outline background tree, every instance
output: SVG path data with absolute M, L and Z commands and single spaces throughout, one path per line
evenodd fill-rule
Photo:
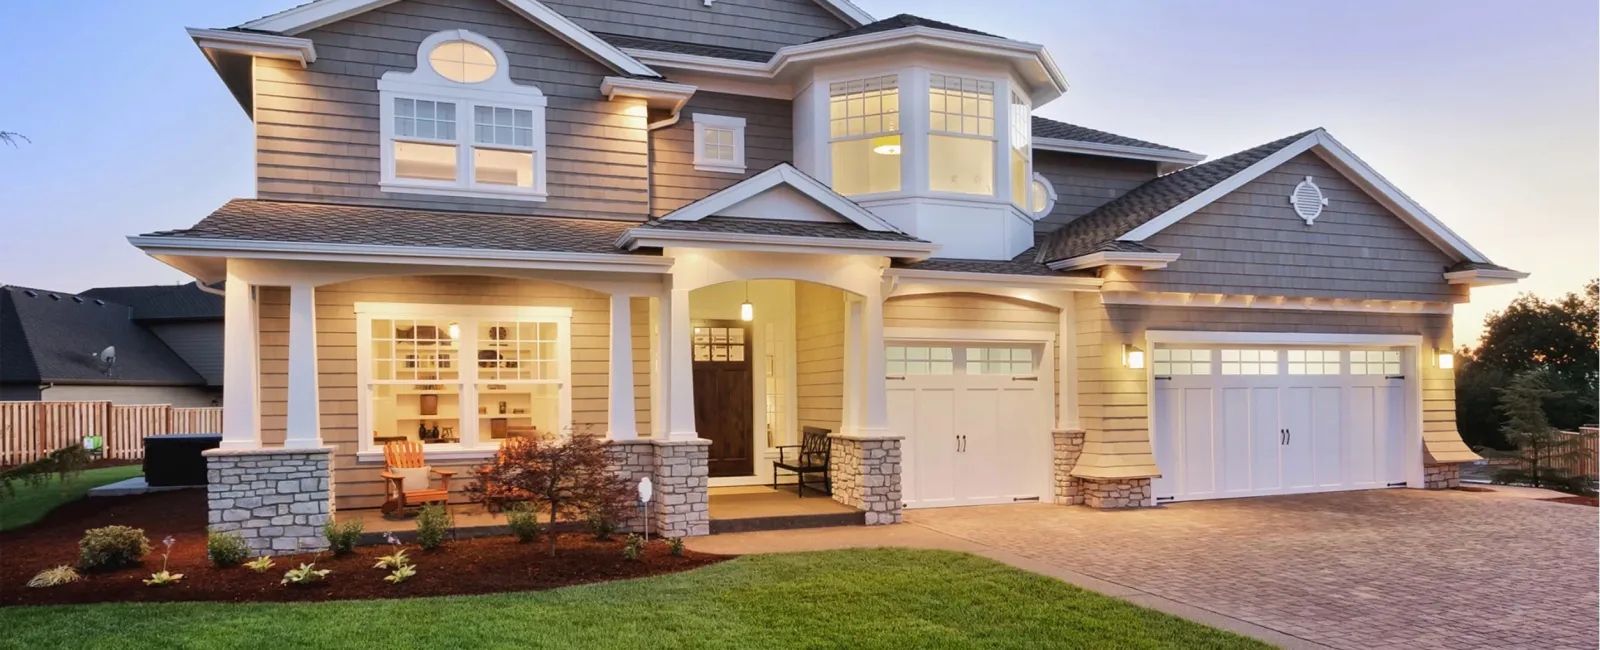
M 555 524 L 559 518 L 574 520 L 592 514 L 604 517 L 614 517 L 622 504 L 630 503 L 636 487 L 611 471 L 606 444 L 599 436 L 578 433 L 564 438 L 554 436 L 508 441 L 496 453 L 494 462 L 479 469 L 479 480 L 465 489 L 470 500 L 480 503 L 510 495 L 526 495 L 536 507 L 549 514 L 549 554 L 554 557 L 556 550 Z
M 1559 299 L 1547 301 L 1531 294 L 1522 294 L 1503 310 L 1486 316 L 1483 340 L 1476 349 L 1464 347 L 1457 353 L 1461 362 L 1456 377 L 1458 428 L 1466 443 L 1476 448 L 1509 449 L 1513 446 L 1502 433 L 1508 417 L 1500 407 L 1502 394 L 1497 390 L 1508 386 L 1512 378 L 1525 371 L 1542 368 L 1551 371 L 1548 380 L 1559 397 L 1547 397 L 1544 406 L 1551 426 L 1572 432 L 1582 425 L 1595 422 L 1597 379 L 1600 375 L 1600 347 L 1596 347 L 1600 326 L 1600 282 L 1591 279 L 1581 293 L 1569 293 Z
M 1502 435 L 1517 449 L 1511 452 L 1485 451 L 1487 456 L 1513 459 L 1513 465 L 1499 469 L 1494 476 L 1494 482 L 1555 489 L 1587 496 L 1593 493 L 1591 486 L 1594 478 L 1578 475 L 1575 471 L 1584 452 L 1582 441 L 1591 434 L 1564 433 L 1551 425 L 1546 413 L 1546 404 L 1559 401 L 1571 393 L 1557 388 L 1558 378 L 1550 368 L 1537 368 L 1518 373 L 1506 388 L 1498 389 L 1502 397 L 1499 409 L 1506 417 Z
M 31 143 L 30 139 L 19 133 L 0 130 L 0 142 L 16 148 L 18 140 Z

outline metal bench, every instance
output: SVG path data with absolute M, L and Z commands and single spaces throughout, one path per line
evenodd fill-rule
M 805 478 L 807 474 L 823 474 L 822 490 L 824 494 L 831 495 L 831 475 L 829 467 L 831 456 L 831 441 L 829 437 L 831 430 L 814 427 L 804 427 L 802 431 L 802 444 L 778 446 L 779 458 L 774 461 L 773 490 L 777 490 L 779 469 L 796 474 L 797 497 L 802 497 L 807 485 Z M 788 450 L 799 450 L 791 455 Z

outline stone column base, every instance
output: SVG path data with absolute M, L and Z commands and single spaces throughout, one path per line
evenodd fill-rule
M 1151 480 L 1146 478 L 1112 479 L 1098 479 L 1080 478 L 1080 482 L 1083 504 L 1091 508 L 1102 509 L 1119 509 L 1145 507 L 1151 505 Z
M 704 439 L 679 441 L 652 440 L 654 477 L 654 526 L 658 535 L 669 538 L 710 535 L 708 489 L 708 454 L 711 441 Z
M 651 477 L 652 484 L 658 483 L 654 477 L 655 467 L 655 447 L 649 439 L 636 439 L 634 440 L 611 440 L 607 442 L 607 451 L 610 458 L 610 471 L 627 481 L 630 486 L 636 486 L 639 480 L 645 477 Z M 646 531 L 646 517 L 636 509 L 630 509 L 628 517 L 618 523 L 619 531 L 630 533 L 642 533 Z M 655 516 L 652 512 L 651 519 Z
M 865 512 L 866 525 L 883 525 L 900 523 L 902 519 L 901 460 L 901 437 L 861 437 L 837 434 L 831 437 L 830 473 L 833 499 L 845 505 Z
M 1054 443 L 1054 473 L 1055 503 L 1059 505 L 1077 505 L 1085 503 L 1079 479 L 1070 475 L 1077 462 L 1082 450 L 1085 438 L 1085 430 L 1054 430 L 1052 434 Z
M 1460 483 L 1460 464 L 1448 463 L 1446 464 L 1429 464 L 1425 465 L 1424 489 L 1449 489 L 1459 487 Z
M 208 522 L 211 529 L 223 532 L 236 531 L 242 534 L 253 552 L 269 556 L 326 550 L 328 546 L 321 529 L 333 514 L 333 493 L 330 477 L 331 447 L 305 449 L 211 450 L 204 452 L 208 466 Z

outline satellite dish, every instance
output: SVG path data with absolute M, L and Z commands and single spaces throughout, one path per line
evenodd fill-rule
M 109 346 L 93 356 L 100 364 L 102 372 L 109 375 L 113 367 L 116 358 L 114 346 Z

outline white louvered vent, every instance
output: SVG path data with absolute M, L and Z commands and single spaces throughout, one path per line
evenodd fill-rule
M 1322 212 L 1328 201 L 1309 175 L 1297 185 L 1288 200 L 1295 211 L 1308 225 L 1312 225 L 1314 221 Z

